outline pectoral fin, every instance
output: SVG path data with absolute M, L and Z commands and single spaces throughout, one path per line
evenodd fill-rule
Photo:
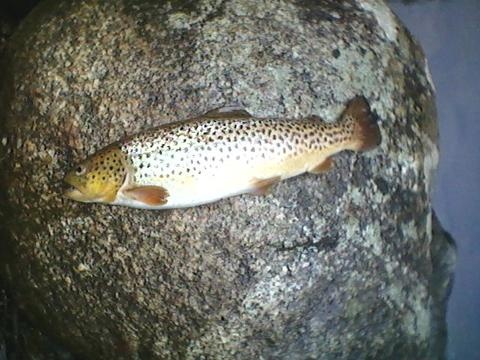
M 255 179 L 252 181 L 253 189 L 251 193 L 255 195 L 264 195 L 268 194 L 272 187 L 280 181 L 282 179 L 278 176 L 274 177 L 265 179 Z
M 168 192 L 165 188 L 158 186 L 141 186 L 139 187 L 134 187 L 123 191 L 124 195 L 147 205 L 153 206 L 157 206 L 167 204 Z
M 329 171 L 333 166 L 334 164 L 334 160 L 331 158 L 333 157 L 328 157 L 322 162 L 317 165 L 313 168 L 307 171 L 310 173 L 315 174 L 319 174 L 323 172 Z

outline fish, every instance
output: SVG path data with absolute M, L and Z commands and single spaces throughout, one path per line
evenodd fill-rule
M 109 145 L 88 157 L 65 175 L 64 181 L 68 187 L 64 193 L 67 198 L 84 203 L 100 203 L 146 209 L 164 209 L 192 207 L 247 193 L 259 195 L 268 194 L 273 186 L 281 181 L 304 173 L 321 174 L 334 166 L 334 155 L 345 150 L 362 152 L 374 149 L 381 143 L 381 131 L 364 96 L 356 96 L 347 103 L 339 118 L 332 122 L 326 122 L 316 115 L 298 119 L 253 117 L 247 110 L 226 108 L 215 109 L 197 117 L 165 124 L 124 138 Z

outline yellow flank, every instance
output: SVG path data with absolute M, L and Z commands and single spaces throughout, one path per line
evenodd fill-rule
M 303 154 L 296 157 L 287 158 L 281 163 L 279 165 L 276 170 L 277 171 L 283 174 L 282 178 L 286 178 L 294 176 L 305 172 L 309 172 L 321 164 L 331 155 L 336 152 L 333 147 L 327 151 L 320 151 L 308 153 Z
M 381 141 L 380 129 L 372 117 L 367 101 L 362 97 L 356 97 L 350 101 L 337 121 L 328 123 L 315 116 L 302 119 L 283 119 L 255 118 L 245 111 L 230 111 L 214 110 L 200 117 L 172 123 L 131 136 L 109 146 L 89 157 L 65 177 L 65 182 L 72 186 L 65 193 L 68 198 L 84 202 L 96 202 L 150 209 L 179 208 L 209 203 L 223 198 L 249 192 L 259 194 L 265 194 L 270 187 L 279 181 L 307 172 L 316 174 L 329 169 L 333 163 L 332 156 L 343 150 L 364 151 L 375 148 Z

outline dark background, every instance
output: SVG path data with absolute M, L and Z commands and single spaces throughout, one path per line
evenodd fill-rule
M 448 360 L 480 360 L 480 245 L 477 241 L 480 237 L 480 106 L 480 99 L 480 0 L 412 0 L 408 1 L 390 0 L 390 5 L 422 45 L 429 61 L 431 71 L 437 91 L 437 103 L 439 118 L 441 155 L 434 196 L 434 207 L 445 229 L 451 233 L 458 245 L 458 256 L 454 287 L 448 308 L 448 323 L 449 329 Z M 0 0 L 0 16 L 13 26 L 26 15 L 38 0 Z M 5 354 L 0 343 L 0 358 Z M 5 305 L 0 301 L 1 308 L 5 310 Z
M 480 360 L 480 174 L 480 0 L 426 0 L 409 2 L 390 1 L 391 7 L 422 45 L 428 59 L 430 68 L 437 92 L 437 103 L 440 132 L 440 162 L 434 191 L 434 208 L 445 229 L 451 233 L 457 244 L 458 252 L 453 291 L 449 302 L 447 315 L 449 340 L 447 353 L 449 360 Z

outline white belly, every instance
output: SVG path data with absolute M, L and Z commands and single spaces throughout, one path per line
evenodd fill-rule
M 125 183 L 119 191 L 113 204 L 145 209 L 162 209 L 190 207 L 213 202 L 225 198 L 257 190 L 256 182 L 267 179 L 276 178 L 283 180 L 303 173 L 309 170 L 313 165 L 311 160 L 318 161 L 319 155 L 312 157 L 300 157 L 285 159 L 276 159 L 276 161 L 260 161 L 253 166 L 240 163 L 232 164 L 211 170 L 200 175 L 168 177 L 153 177 L 146 180 L 143 184 L 135 185 L 131 183 L 131 179 L 127 176 Z M 141 185 L 148 186 L 160 186 L 168 191 L 167 203 L 156 206 L 149 205 L 126 196 L 121 190 Z

